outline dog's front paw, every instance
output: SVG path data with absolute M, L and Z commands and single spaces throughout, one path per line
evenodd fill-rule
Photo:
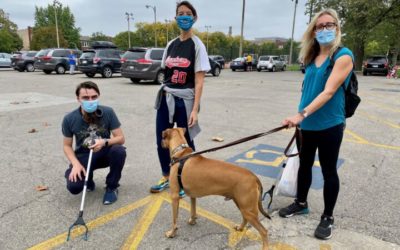
M 177 235 L 176 234 L 177 229 L 173 229 L 168 231 L 165 233 L 166 238 L 167 237 L 169 238 L 173 238 Z
M 196 222 L 197 217 L 192 217 L 194 218 L 190 218 L 188 221 L 188 224 L 190 225 L 194 225 L 198 222 Z
M 244 227 L 243 227 L 240 225 L 235 225 L 234 228 L 236 231 L 241 231 L 239 232 L 243 231 Z

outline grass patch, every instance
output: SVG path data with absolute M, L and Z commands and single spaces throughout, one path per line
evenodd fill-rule
M 289 71 L 300 71 L 300 64 L 294 64 L 290 65 L 287 65 L 286 70 Z

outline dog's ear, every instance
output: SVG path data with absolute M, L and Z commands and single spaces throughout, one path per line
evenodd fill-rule
M 162 139 L 166 139 L 168 135 L 170 129 L 167 129 L 163 131 L 162 134 Z

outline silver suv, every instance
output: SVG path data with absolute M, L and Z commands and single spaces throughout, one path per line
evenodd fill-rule
M 257 66 L 257 71 L 266 70 L 268 70 L 272 72 L 279 70 L 285 71 L 286 67 L 286 63 L 278 56 L 270 55 L 265 56 L 264 54 L 264 56 L 260 56 L 259 59 Z
M 121 74 L 123 77 L 130 78 L 133 83 L 138 83 L 142 80 L 151 80 L 159 84 L 161 84 L 164 80 L 164 73 L 161 67 L 161 62 L 164 51 L 164 48 L 131 48 L 123 54 L 121 59 L 122 65 L 121 70 Z

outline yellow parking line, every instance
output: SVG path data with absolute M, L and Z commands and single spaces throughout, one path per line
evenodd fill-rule
M 382 104 L 378 103 L 368 100 L 366 100 L 365 103 L 368 103 L 381 108 L 382 109 L 388 110 L 394 112 L 398 113 L 399 111 L 400 113 L 400 109 L 395 108 Z
M 138 201 L 126 206 L 100 217 L 93 220 L 87 223 L 89 230 L 93 230 L 95 228 L 105 224 L 110 221 L 114 219 L 118 218 L 132 211 L 137 208 L 142 206 L 150 202 L 153 197 L 149 196 Z M 44 250 L 51 249 L 66 242 L 67 232 L 66 232 L 47 240 L 32 247 L 28 250 Z M 71 231 L 71 239 L 75 238 L 81 235 L 85 232 L 83 228 L 79 227 Z
M 147 209 L 144 212 L 140 219 L 136 224 L 134 228 L 129 236 L 125 241 L 124 246 L 120 249 L 125 250 L 136 250 L 139 245 L 147 231 L 157 214 L 160 209 L 162 204 L 164 201 L 162 198 L 155 196 L 153 200 L 147 205 Z
M 331 250 L 331 246 L 328 244 L 320 244 L 320 250 Z
M 348 134 L 354 138 L 354 140 L 352 139 L 346 139 L 346 141 L 362 144 L 367 145 L 373 146 L 381 148 L 396 150 L 400 150 L 400 146 L 396 146 L 381 144 L 369 142 L 369 141 L 365 139 L 351 131 L 347 129 L 346 128 L 345 133 Z
M 356 114 L 364 116 L 372 120 L 374 120 L 387 125 L 394 128 L 399 129 L 400 129 L 400 125 L 398 125 L 387 120 L 380 118 L 376 116 L 374 116 L 362 111 L 358 111 L 358 113 Z

